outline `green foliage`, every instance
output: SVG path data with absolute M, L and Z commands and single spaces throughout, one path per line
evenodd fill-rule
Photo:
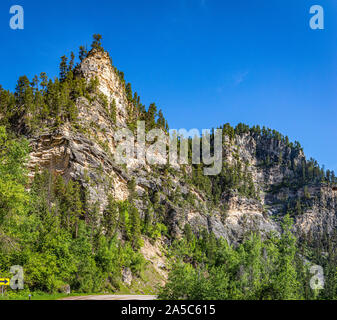
M 150 105 L 146 115 L 146 129 L 149 130 L 150 130 L 156 127 L 156 120 L 155 120 L 157 116 L 157 106 L 154 104 L 156 103 L 154 103 L 150 104 Z
M 7 274 L 11 265 L 22 265 L 24 269 L 26 289 L 32 291 L 57 292 L 66 284 L 70 285 L 73 292 L 97 292 L 118 290 L 121 280 L 121 272 L 124 267 L 130 267 L 136 275 L 145 267 L 145 259 L 136 251 L 142 244 L 140 231 L 141 223 L 137 209 L 128 202 L 116 203 L 110 196 L 109 205 L 103 215 L 102 224 L 98 223 L 99 213 L 97 204 L 88 204 L 86 192 L 77 182 L 71 180 L 67 181 L 60 177 L 54 176 L 47 172 L 36 173 L 29 192 L 25 189 L 27 178 L 24 166 L 28 151 L 28 145 L 26 141 L 10 137 L 4 127 L 0 127 L 0 270 L 1 274 Z M 117 240 L 117 232 L 121 232 L 125 237 L 124 241 Z
M 235 131 L 233 127 L 228 123 L 226 124 L 222 127 L 223 132 L 223 136 L 227 136 L 231 139 L 229 140 L 233 140 L 235 136 Z
M 94 34 L 93 37 L 93 41 L 91 46 L 93 50 L 94 49 L 100 51 L 104 51 L 103 47 L 102 46 L 101 39 L 102 41 L 102 35 L 98 34 Z
M 59 79 L 50 80 L 44 72 L 30 80 L 25 76 L 20 77 L 14 93 L 4 90 L 0 85 L 0 272 L 5 275 L 11 265 L 23 265 L 25 272 L 25 282 L 29 289 L 47 292 L 57 292 L 66 284 L 70 284 L 73 291 L 88 292 L 112 291 L 119 288 L 122 268 L 129 267 L 136 274 L 140 274 L 146 263 L 139 250 L 143 244 L 143 235 L 155 242 L 163 236 L 169 237 L 165 219 L 166 208 L 159 192 L 146 199 L 147 205 L 143 222 L 137 207 L 136 181 L 131 179 L 128 185 L 129 195 L 128 201 L 116 201 L 110 195 L 107 206 L 101 216 L 99 203 L 89 203 L 86 189 L 76 181 L 63 179 L 48 172 L 36 173 L 34 180 L 27 191 L 28 181 L 25 167 L 28 151 L 28 142 L 7 132 L 5 128 L 14 127 L 21 133 L 33 133 L 46 127 L 56 128 L 68 121 L 76 127 L 78 111 L 74 105 L 78 97 L 85 97 L 91 102 L 97 99 L 104 107 L 112 122 L 117 123 L 117 108 L 115 99 L 109 104 L 107 98 L 98 91 L 99 83 L 98 78 L 92 78 L 89 83 L 75 76 L 75 56 L 72 52 L 69 60 L 65 55 L 61 58 Z M 272 234 L 263 241 L 257 233 L 247 236 L 242 244 L 234 248 L 203 229 L 195 236 L 189 223 L 185 225 L 183 239 L 175 240 L 169 251 L 175 265 L 166 286 L 161 291 L 161 298 L 174 299 L 299 299 L 317 297 L 308 286 L 308 271 L 302 259 L 309 253 L 299 252 L 300 246 L 291 232 L 291 219 L 286 215 L 281 238 Z M 308 187 L 311 183 L 324 183 L 334 186 L 337 182 L 335 173 L 320 167 L 314 158 L 308 161 L 301 157 L 302 147 L 297 141 L 293 143 L 277 131 L 239 123 L 235 128 L 226 123 L 220 128 L 232 147 L 239 135 L 249 135 L 262 143 L 255 154 L 265 168 L 276 166 L 292 169 L 295 174 L 293 180 L 284 180 L 281 184 L 272 186 L 271 192 L 276 192 L 285 187 L 296 190 L 303 188 L 304 197 L 289 200 L 287 210 L 292 216 L 301 214 L 312 199 Z M 193 165 L 191 177 L 183 170 L 186 179 L 206 195 L 210 205 L 218 204 L 224 195 L 234 192 L 247 198 L 259 199 L 248 164 L 240 161 L 239 150 L 233 152 L 234 160 L 231 165 L 224 163 L 221 174 L 217 176 L 204 176 L 203 165 Z M 124 87 L 128 103 L 128 126 L 134 131 L 137 120 L 146 120 L 146 132 L 158 127 L 167 132 L 169 128 L 162 111 L 153 102 L 147 109 L 141 102 L 137 92 L 133 93 L 131 84 L 125 81 L 124 73 L 113 68 Z M 328 271 L 329 286 L 318 296 L 322 298 L 336 298 L 337 266 L 336 242 L 324 246 L 329 258 L 323 261 L 320 255 L 324 245 L 318 244 L 316 254 L 310 253 L 310 258 L 321 263 Z M 195 207 L 196 199 L 193 194 L 182 195 L 178 186 L 168 199 L 178 205 L 188 204 Z M 102 35 L 95 34 L 90 53 L 81 45 L 79 56 L 80 62 L 94 51 L 104 51 L 101 43 Z M 268 152 L 262 146 L 281 145 L 283 149 L 275 153 Z M 170 168 L 164 168 L 168 187 L 174 183 L 167 177 L 177 174 Z M 210 140 L 214 140 L 214 130 L 211 130 Z M 189 139 L 189 156 L 193 139 Z
M 238 159 L 234 165 L 230 165 L 224 161 L 221 173 L 216 176 L 205 176 L 203 173 L 203 165 L 194 165 L 192 168 L 192 183 L 201 190 L 205 192 L 209 199 L 211 199 L 217 205 L 223 193 L 227 193 L 235 191 L 240 195 L 253 199 L 259 199 L 259 196 L 255 186 L 251 172 L 249 172 L 247 163 L 244 167 Z
M 113 123 L 116 124 L 117 120 L 117 108 L 115 99 L 113 99 L 110 105 L 110 117 Z
M 80 46 L 79 49 L 79 58 L 81 62 L 85 59 L 83 58 L 86 58 L 88 54 L 87 50 L 84 46 Z
M 130 214 L 130 233 L 132 237 L 130 240 L 134 249 L 139 249 L 142 245 L 143 243 L 141 237 L 141 223 L 139 214 L 138 210 L 135 206 L 131 205 L 129 208 Z
M 10 123 L 17 125 L 23 121 L 26 131 L 34 131 L 40 129 L 45 126 L 50 125 L 58 126 L 66 121 L 76 122 L 78 112 L 75 106 L 75 100 L 80 96 L 84 96 L 88 90 L 84 79 L 74 79 L 72 73 L 66 65 L 66 60 L 63 60 L 61 68 L 61 82 L 56 78 L 54 82 L 48 79 L 45 74 L 41 74 L 41 88 L 38 87 L 36 77 L 34 77 L 33 86 L 25 76 L 19 79 L 14 96 L 9 93 L 3 93 L 2 104 L 3 118 L 1 123 Z M 17 108 L 10 109 L 11 104 L 15 104 Z
M 40 76 L 34 76 L 31 82 L 26 76 L 20 77 L 17 84 L 14 94 L 8 91 L 3 90 L 0 85 L 0 125 L 10 125 L 14 127 L 18 127 L 21 133 L 32 132 L 43 129 L 45 127 L 57 127 L 68 121 L 75 125 L 77 120 L 78 112 L 75 103 L 78 97 L 85 97 L 92 101 L 91 93 L 95 95 L 108 109 L 108 104 L 105 97 L 99 96 L 97 92 L 98 83 L 98 79 L 92 79 L 88 85 L 84 78 L 74 77 L 75 63 L 75 56 L 72 51 L 69 60 L 65 55 L 61 58 L 59 78 L 53 80 L 49 79 L 46 73 L 41 73 Z M 82 45 L 80 52 L 80 60 L 83 60 L 88 54 Z M 94 44 L 95 48 L 100 46 L 100 39 L 95 37 Z
M 166 286 L 161 290 L 160 299 L 173 299 L 208 300 L 219 299 L 224 300 L 228 299 L 251 300 L 287 300 L 309 298 L 305 296 L 304 283 L 299 280 L 307 277 L 308 272 L 303 263 L 298 264 L 296 259 L 299 255 L 295 236 L 291 233 L 292 222 L 289 217 L 285 217 L 281 237 L 271 234 L 268 239 L 262 240 L 258 234 L 247 236 L 244 242 L 236 248 L 228 245 L 225 240 L 215 240 L 214 236 L 209 235 L 203 230 L 201 238 L 196 238 L 191 232 L 190 227 L 185 227 L 186 238 L 174 245 L 172 254 L 175 258 L 175 264 Z
M 16 234 L 12 229 L 13 226 L 21 226 L 21 217 L 24 213 L 29 200 L 28 194 L 25 190 L 25 185 L 27 181 L 26 172 L 23 166 L 27 158 L 28 149 L 28 142 L 24 140 L 19 140 L 9 137 L 4 127 L 0 126 L 0 249 L 5 251 L 13 249 L 17 245 Z M 9 259 L 6 257 L 5 261 Z
M 67 65 L 68 58 L 66 56 L 62 56 L 61 58 L 60 69 L 60 81 L 64 81 L 66 78 L 69 70 L 68 69 L 68 63 Z
M 136 187 L 136 182 L 135 178 L 132 178 L 128 183 L 129 199 L 130 202 L 134 200 L 137 196 Z

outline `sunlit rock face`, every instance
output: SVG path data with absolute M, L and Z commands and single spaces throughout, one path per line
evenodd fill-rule
M 152 201 L 156 193 L 160 194 L 160 204 L 164 221 L 173 237 L 180 237 L 186 224 L 190 225 L 193 231 L 198 234 L 204 229 L 215 234 L 217 238 L 223 238 L 232 243 L 239 243 L 250 231 L 258 231 L 264 234 L 280 231 L 280 223 L 274 221 L 276 217 L 282 217 L 285 213 L 288 200 L 302 197 L 304 192 L 303 188 L 295 190 L 281 184 L 284 179 L 295 179 L 294 171 L 285 163 L 292 161 L 295 166 L 300 168 L 301 164 L 305 157 L 301 151 L 294 154 L 290 147 L 275 139 L 265 139 L 250 133 L 238 135 L 231 142 L 225 135 L 223 143 L 223 162 L 233 166 L 239 162 L 247 166 L 247 172 L 251 175 L 254 187 L 258 194 L 258 199 L 253 199 L 240 195 L 236 189 L 222 194 L 218 203 L 210 205 L 206 194 L 198 189 L 185 179 L 182 168 L 178 166 L 168 172 L 161 166 L 154 167 L 132 158 L 127 166 L 116 165 L 115 156 L 116 151 L 115 132 L 122 128 L 127 128 L 128 110 L 132 107 L 126 98 L 125 85 L 112 65 L 108 53 L 92 50 L 76 69 L 75 75 L 84 78 L 88 83 L 93 79 L 97 78 L 99 82 L 98 91 L 105 96 L 109 104 L 115 99 L 117 110 L 117 122 L 113 123 L 105 106 L 97 98 L 90 101 L 84 97 L 77 98 L 76 105 L 78 112 L 77 126 L 67 123 L 55 131 L 51 130 L 30 137 L 32 149 L 28 166 L 31 179 L 37 170 L 46 169 L 57 175 L 78 181 L 88 192 L 89 199 L 92 204 L 98 203 L 101 214 L 106 209 L 109 194 L 117 200 L 125 200 L 129 197 L 128 183 L 134 178 L 138 197 L 136 204 L 142 218 L 148 207 L 148 201 Z M 304 212 L 295 218 L 295 230 L 299 236 L 310 233 L 317 236 L 333 233 L 337 226 L 337 192 L 328 186 L 314 185 L 308 188 L 309 197 Z M 272 164 L 268 166 L 261 165 L 266 156 L 271 159 Z M 187 165 L 184 170 L 191 177 L 191 166 Z M 282 155 L 282 164 L 276 161 Z M 192 195 L 192 201 L 185 200 Z M 153 157 L 161 157 L 157 153 Z M 155 217 L 160 212 L 154 212 Z
M 127 112 L 128 102 L 126 97 L 125 92 L 124 86 L 115 69 L 112 65 L 111 60 L 108 53 L 100 51 L 92 50 L 89 54 L 87 58 L 83 59 L 77 71 L 80 75 L 84 77 L 88 82 L 92 79 L 98 78 L 99 84 L 99 88 L 100 92 L 104 94 L 108 99 L 109 103 L 111 103 L 113 99 L 115 100 L 118 112 L 117 116 L 120 124 L 125 124 L 127 117 Z

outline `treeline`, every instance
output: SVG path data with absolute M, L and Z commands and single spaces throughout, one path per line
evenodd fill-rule
M 146 132 L 147 132 L 153 129 L 161 129 L 165 131 L 163 132 L 168 132 L 169 128 L 168 124 L 165 118 L 161 109 L 159 110 L 155 103 L 151 103 L 147 110 L 145 106 L 140 101 L 140 97 L 137 92 L 133 93 L 132 88 L 130 83 L 127 83 L 125 87 L 126 92 L 128 101 L 130 105 L 128 115 L 128 125 L 131 130 L 136 130 L 137 125 L 137 121 L 145 121 L 145 128 Z
M 334 171 L 324 169 L 324 166 L 320 167 L 317 161 L 311 157 L 309 160 L 302 159 L 299 163 L 295 161 L 297 157 L 303 150 L 299 142 L 290 142 L 288 137 L 283 135 L 275 130 L 264 127 L 256 126 L 250 127 L 240 122 L 235 128 L 228 123 L 218 128 L 222 130 L 223 138 L 223 142 L 227 136 L 233 143 L 237 135 L 248 134 L 252 135 L 256 139 L 260 139 L 271 143 L 271 140 L 279 141 L 280 151 L 278 154 L 271 153 L 261 147 L 257 148 L 256 153 L 257 158 L 261 161 L 259 166 L 266 168 L 276 166 L 293 171 L 294 175 L 285 178 L 280 184 L 272 186 L 270 192 L 276 192 L 283 187 L 285 187 L 295 190 L 302 188 L 307 190 L 309 185 L 320 183 L 326 183 L 333 186 L 337 183 L 337 178 Z M 192 165 L 192 177 L 190 181 L 192 183 L 206 194 L 211 201 L 217 204 L 223 193 L 236 192 L 240 195 L 253 199 L 259 199 L 259 192 L 255 186 L 249 167 L 249 163 L 242 163 L 239 158 L 238 149 L 232 154 L 236 161 L 231 165 L 226 162 L 223 163 L 222 170 L 220 174 L 216 176 L 204 176 L 203 171 L 204 165 Z M 288 210 L 292 212 L 302 212 L 303 204 L 299 203 L 301 199 L 289 202 Z M 213 155 L 214 129 L 210 131 L 209 139 L 211 147 L 211 155 Z M 188 138 L 190 162 L 191 160 L 193 138 Z M 285 152 L 285 147 L 290 148 L 290 152 Z M 306 198 L 310 197 L 306 190 L 305 194 Z M 259 146 L 259 141 L 256 142 Z
M 68 66 L 66 57 L 62 57 L 60 69 L 60 78 L 49 79 L 46 73 L 42 73 L 38 76 L 35 76 L 31 81 L 25 76 L 20 77 L 14 93 L 4 90 L 0 87 L 0 113 L 2 116 L 0 121 L 2 125 L 19 127 L 22 133 L 33 131 L 45 126 L 56 127 L 67 121 L 76 122 L 78 111 L 74 103 L 78 97 L 87 96 L 90 92 L 94 92 L 95 88 L 87 84 L 84 79 L 74 77 L 73 72 L 74 57 L 72 54 L 72 58 Z
M 317 183 L 315 182 L 337 183 L 337 179 L 334 171 L 329 170 L 325 170 L 324 166 L 320 167 L 318 163 L 315 159 L 311 158 L 308 160 L 303 160 L 297 167 L 293 160 L 301 152 L 303 152 L 303 148 L 298 141 L 290 142 L 289 137 L 283 135 L 279 132 L 263 126 L 262 129 L 259 125 L 251 127 L 242 123 L 239 123 L 234 130 L 228 123 L 223 128 L 224 134 L 233 137 L 233 133 L 239 135 L 249 133 L 255 137 L 257 136 L 263 139 L 273 139 L 280 142 L 281 146 L 285 146 L 291 149 L 290 155 L 291 159 L 285 159 L 282 151 L 276 158 L 272 159 L 268 153 L 265 158 L 265 165 L 268 166 L 272 164 L 278 163 L 279 165 L 283 165 L 294 171 L 301 179 L 303 183 Z
M 235 128 L 234 130 L 235 134 L 239 135 L 248 133 L 252 135 L 261 137 L 267 139 L 274 139 L 281 142 L 283 144 L 292 149 L 299 151 L 303 151 L 303 149 L 301 145 L 298 141 L 292 142 L 290 142 L 289 137 L 284 135 L 277 131 L 278 130 L 268 128 L 264 126 L 262 128 L 258 125 L 250 127 L 251 126 L 241 123 L 239 123 Z M 230 125 L 226 124 L 223 128 L 230 131 Z
M 76 105 L 77 98 L 82 97 L 87 98 L 91 103 L 95 98 L 105 107 L 112 121 L 116 122 L 117 114 L 116 101 L 109 102 L 105 96 L 97 91 L 99 83 L 97 79 L 92 79 L 88 84 L 84 78 L 76 76 L 77 65 L 75 55 L 72 51 L 69 59 L 65 54 L 61 59 L 59 70 L 59 77 L 50 80 L 45 72 L 35 76 L 30 81 L 27 76 L 21 76 L 18 81 L 14 93 L 3 89 L 0 85 L 0 125 L 19 128 L 21 133 L 31 132 L 46 127 L 57 127 L 67 122 L 74 124 L 77 122 L 78 112 Z M 140 102 L 140 98 L 136 92 L 133 94 L 130 83 L 126 83 L 124 77 L 124 73 L 113 67 L 123 86 L 129 103 L 128 114 L 128 124 L 131 129 L 135 129 L 137 120 L 142 120 L 146 121 L 146 129 L 160 128 L 166 131 L 168 130 L 168 125 L 163 115 L 162 110 L 158 110 L 156 104 L 152 102 L 147 111 L 145 106 Z M 102 36 L 98 34 L 94 34 L 91 46 L 91 50 L 88 52 L 85 46 L 80 46 L 79 53 L 79 62 L 92 54 L 97 51 L 105 52 L 101 42 Z

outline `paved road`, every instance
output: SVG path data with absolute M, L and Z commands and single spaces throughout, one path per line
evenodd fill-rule
M 124 300 L 128 301 L 143 300 L 154 300 L 158 297 L 150 295 L 149 295 L 99 295 L 95 296 L 77 296 L 60 299 L 63 300 Z

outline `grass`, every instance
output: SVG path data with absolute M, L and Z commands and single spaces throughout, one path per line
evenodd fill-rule
M 31 292 L 33 293 L 25 292 L 21 292 L 15 293 L 17 292 L 11 292 L 10 294 L 4 295 L 4 297 L 3 298 L 0 294 L 0 301 L 3 300 L 29 300 L 29 294 L 31 294 L 31 300 L 36 300 L 40 301 L 47 300 L 57 300 L 68 297 L 81 296 L 93 295 L 97 295 L 97 293 L 90 294 L 88 293 L 73 293 L 69 295 L 68 294 L 60 293 L 54 293 L 52 294 L 40 292 Z

